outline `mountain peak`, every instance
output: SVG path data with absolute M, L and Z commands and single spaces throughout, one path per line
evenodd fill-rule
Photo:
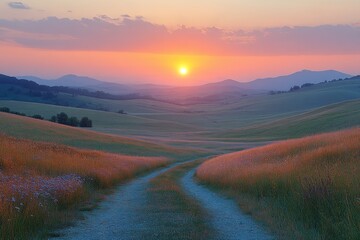
M 231 79 L 225 79 L 225 80 L 218 82 L 221 83 L 227 84 L 232 83 L 230 84 L 236 83 L 240 83 L 238 81 Z
M 59 78 L 76 78 L 80 77 L 80 76 L 73 74 L 67 74 L 61 77 Z

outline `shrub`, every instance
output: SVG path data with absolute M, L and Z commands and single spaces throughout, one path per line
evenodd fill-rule
M 52 116 L 49 120 L 49 121 L 54 122 L 56 123 L 57 121 L 57 116 Z
M 79 120 L 75 117 L 70 117 L 67 122 L 67 125 L 76 127 L 79 126 Z
M 44 119 L 41 115 L 37 114 L 36 114 L 32 116 L 32 118 L 39 119 L 39 120 L 43 120 Z
M 58 123 L 66 125 L 68 122 L 68 115 L 66 113 L 62 112 L 58 114 L 57 115 L 57 121 Z
M 10 109 L 6 107 L 1 107 L 0 110 L 0 112 L 5 112 L 9 113 L 10 111 Z
M 87 117 L 83 117 L 80 121 L 80 127 L 87 127 L 91 128 L 92 126 L 92 120 L 91 120 Z

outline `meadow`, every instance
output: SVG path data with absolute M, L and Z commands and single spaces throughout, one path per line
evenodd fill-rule
M 307 112 L 262 123 L 256 124 L 241 128 L 223 131 L 222 132 L 207 134 L 205 135 L 224 139 L 235 139 L 245 141 L 270 141 L 302 137 L 314 134 L 344 129 L 356 126 L 360 126 L 360 100 L 351 100 L 321 107 Z
M 241 207 L 248 210 L 257 218 L 265 222 L 280 236 L 285 239 L 360 239 L 360 227 L 360 166 L 359 162 L 360 150 L 360 127 L 347 130 L 312 136 L 299 139 L 285 141 L 265 146 L 224 155 L 212 159 L 204 163 L 197 169 L 196 176 L 202 182 L 229 191 L 232 196 L 238 197 Z
M 108 153 L 99 151 L 78 149 L 58 144 L 38 142 L 10 137 L 0 134 L 0 233 L 1 239 L 26 239 L 38 236 L 47 233 L 49 229 L 60 226 L 72 220 L 75 210 L 89 202 L 93 201 L 95 196 L 100 190 L 109 188 L 120 182 L 133 177 L 144 171 L 166 165 L 170 159 L 159 157 L 139 157 Z
M 100 111 L 81 108 L 81 105 L 72 105 L 73 107 L 56 106 L 48 104 L 19 101 L 0 100 L 0 107 L 8 107 L 12 110 L 30 115 L 39 114 L 47 118 L 60 112 L 64 112 L 72 116 L 81 117 L 86 116 L 93 120 L 93 130 L 101 132 L 132 136 L 141 136 L 166 137 L 170 134 L 175 135 L 177 139 L 184 138 L 183 134 L 189 134 L 189 139 L 209 137 L 218 138 L 227 137 L 242 138 L 241 134 L 228 136 L 227 130 L 249 128 L 279 120 L 293 120 L 288 118 L 309 112 L 326 106 L 360 98 L 360 81 L 356 79 L 316 85 L 293 92 L 271 95 L 267 93 L 250 95 L 246 97 L 225 99 L 221 101 L 187 105 L 172 104 L 149 100 L 130 100 L 118 101 L 79 96 L 69 96 L 69 103 L 80 101 L 97 105 L 101 109 L 108 109 L 108 111 Z M 118 110 L 123 110 L 128 114 L 118 114 Z
M 93 120 L 93 129 L 81 129 L 25 117 L 0 112 L 0 132 L 1 136 L 0 149 L 1 206 L 1 236 L 22 239 L 32 236 L 48 237 L 48 229 L 71 222 L 75 216 L 76 209 L 92 209 L 94 199 L 105 189 L 110 189 L 118 183 L 135 176 L 140 172 L 164 165 L 170 161 L 184 161 L 207 155 L 221 154 L 264 145 L 275 141 L 359 126 L 360 106 L 359 81 L 350 80 L 317 85 L 293 92 L 272 95 L 262 94 L 216 102 L 188 105 L 180 105 L 149 100 L 134 100 L 116 101 L 66 95 L 66 99 L 75 101 L 73 107 L 58 106 L 41 103 L 0 100 L 0 106 L 29 115 L 39 114 L 47 118 L 60 112 L 79 117 L 86 116 Z M 222 188 L 238 199 L 242 207 L 252 212 L 254 217 L 266 222 L 277 235 L 297 239 L 357 239 L 359 230 L 359 190 L 359 169 L 357 161 L 359 153 L 359 128 L 348 131 L 287 141 L 218 157 L 205 163 L 198 169 L 197 176 L 202 182 Z M 204 239 L 213 234 L 213 230 L 204 224 L 208 213 L 180 187 L 178 180 L 199 161 L 176 167 L 153 179 L 146 195 L 152 212 L 171 211 L 176 218 L 172 220 L 162 219 L 152 223 L 169 227 L 156 229 L 164 234 L 164 239 L 175 234 L 182 237 L 182 231 L 177 230 L 177 219 L 188 219 L 180 228 L 189 233 L 189 237 Z M 109 111 L 92 110 L 81 108 L 81 102 L 88 102 L 92 107 Z M 127 114 L 116 113 L 123 109 Z M 199 231 L 194 231 L 193 226 L 197 226 Z M 61 219 L 57 223 L 53 219 Z
M 0 132 L 14 137 L 23 138 L 36 141 L 43 141 L 62 144 L 74 147 L 97 150 L 115 153 L 138 156 L 162 156 L 177 157 L 191 153 L 191 151 L 159 144 L 134 139 L 117 135 L 106 134 L 88 130 L 71 127 L 42 120 L 40 120 L 4 113 L 0 113 Z

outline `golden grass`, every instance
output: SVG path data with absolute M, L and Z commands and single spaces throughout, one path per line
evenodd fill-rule
M 269 215 L 287 217 L 290 225 L 297 225 L 302 239 L 360 239 L 360 128 L 348 130 L 281 142 L 262 147 L 220 156 L 206 162 L 198 169 L 196 175 L 200 180 L 217 186 L 230 188 L 233 192 L 249 194 L 259 200 L 270 199 L 272 206 L 276 206 Z
M 166 164 L 167 159 L 159 157 L 136 157 L 89 150 L 82 150 L 57 144 L 35 142 L 28 140 L 17 139 L 0 134 L 0 222 L 1 228 L 0 233 L 1 239 L 26 239 L 42 229 L 52 221 L 55 215 L 59 216 L 59 211 L 80 203 L 91 195 L 96 189 L 109 187 L 118 182 L 132 177 L 142 171 L 161 166 Z

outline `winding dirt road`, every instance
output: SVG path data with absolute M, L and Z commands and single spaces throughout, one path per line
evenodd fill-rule
M 183 163 L 177 163 L 153 172 L 147 175 L 133 180 L 118 187 L 115 192 L 106 200 L 101 203 L 98 208 L 85 214 L 85 219 L 79 222 L 74 226 L 63 230 L 60 237 L 54 239 L 99 240 L 104 239 L 108 240 L 119 239 L 156 239 L 156 228 L 154 228 L 154 223 L 160 214 L 170 214 L 163 211 L 155 212 L 146 212 L 148 202 L 146 191 L 150 183 L 150 180 L 170 169 Z M 274 238 L 248 216 L 243 214 L 232 200 L 226 199 L 198 184 L 193 179 L 194 169 L 185 174 L 181 180 L 181 185 L 189 196 L 190 196 L 200 203 L 209 214 L 208 224 L 213 228 L 216 233 L 213 239 L 229 239 L 249 240 L 253 239 L 260 240 L 268 240 Z M 173 239 L 179 239 L 178 237 Z

